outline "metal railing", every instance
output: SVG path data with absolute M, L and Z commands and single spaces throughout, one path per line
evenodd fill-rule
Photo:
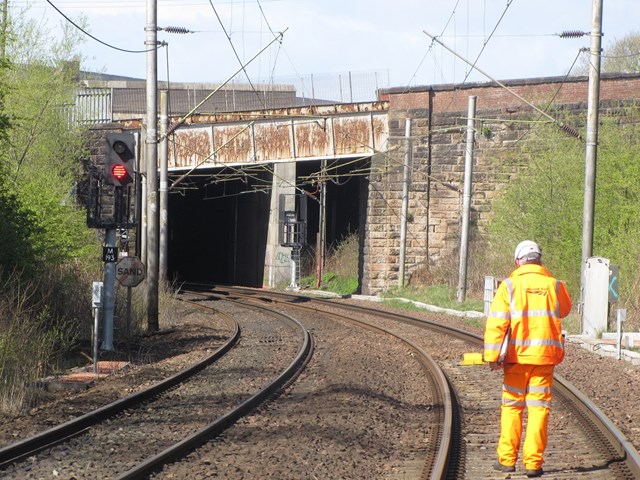
M 201 106 L 201 113 L 218 113 L 329 104 L 359 103 L 376 101 L 378 89 L 389 88 L 389 72 L 380 71 L 348 72 L 325 74 L 313 74 L 257 80 L 250 85 L 239 76 L 214 95 L 207 104 Z M 111 122 L 120 118 L 139 118 L 146 110 L 146 90 L 137 86 L 129 88 L 93 88 L 83 87 L 78 89 L 74 104 L 67 107 L 70 121 L 77 125 L 91 125 Z M 186 113 L 192 103 L 210 92 L 201 84 L 194 84 L 185 89 L 185 84 L 169 84 L 171 113 L 178 115 Z

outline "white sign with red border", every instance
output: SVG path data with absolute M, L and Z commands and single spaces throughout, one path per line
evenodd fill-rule
M 144 280 L 146 273 L 145 265 L 135 256 L 130 256 L 120 259 L 116 265 L 116 278 L 122 286 L 131 287 L 135 287 Z

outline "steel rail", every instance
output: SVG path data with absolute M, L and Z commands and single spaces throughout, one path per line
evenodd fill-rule
M 622 478 L 631 480 L 640 479 L 640 456 L 633 445 L 602 411 L 571 383 L 559 374 L 554 374 L 554 387 L 576 407 L 577 412 L 596 428 L 601 438 L 596 439 L 601 444 L 610 446 L 607 450 L 619 456 L 611 460 L 610 467 L 616 474 L 616 478 Z
M 613 450 L 619 457 L 612 458 L 611 467 L 617 474 L 616 478 L 633 479 L 640 479 L 640 456 L 637 450 L 626 437 L 597 406 L 576 387 L 559 374 L 554 373 L 554 389 L 561 396 L 568 400 L 569 404 L 582 414 L 584 420 L 592 425 L 583 425 L 586 429 L 595 428 L 601 435 L 593 440 L 601 443 L 603 450 L 608 451 Z M 430 327 L 446 333 L 451 330 L 452 334 L 458 338 L 479 346 L 483 346 L 483 338 L 479 335 L 451 327 L 444 326 L 427 320 L 417 319 L 408 315 L 398 314 L 389 314 L 377 311 L 377 314 L 390 318 L 400 317 L 404 321 L 414 324 L 425 323 Z M 344 304 L 331 300 L 318 300 L 323 303 L 336 304 L 345 308 Z M 359 310 L 367 308 L 348 304 L 347 308 Z
M 216 361 L 231 349 L 237 342 L 240 336 L 240 328 L 237 322 L 225 314 L 218 312 L 233 330 L 229 339 L 217 349 L 205 358 L 173 375 L 146 388 L 122 398 L 67 422 L 56 426 L 25 439 L 6 446 L 0 449 L 0 471 L 10 465 L 81 434 L 91 427 L 166 391 L 183 382 Z
M 386 328 L 372 324 L 363 320 L 353 318 L 332 311 L 320 310 L 307 302 L 303 303 L 294 303 L 288 302 L 279 302 L 290 307 L 308 310 L 324 315 L 338 318 L 342 321 L 358 325 L 371 331 L 388 335 L 397 339 L 409 346 L 415 353 L 418 360 L 429 374 L 437 399 L 434 403 L 434 410 L 441 416 L 442 420 L 438 425 L 433 426 L 439 429 L 432 437 L 436 439 L 433 446 L 427 449 L 425 462 L 421 475 L 422 479 L 438 480 L 446 477 L 450 459 L 454 433 L 458 429 L 455 423 L 458 417 L 454 417 L 454 403 L 449 382 L 442 370 L 432 356 L 414 342 Z M 272 301 L 274 299 L 260 295 L 249 295 L 245 297 L 258 301 Z M 307 301 L 310 297 L 304 297 Z M 290 300 L 291 296 L 286 299 Z
M 149 458 L 123 474 L 117 477 L 117 480 L 129 480 L 146 478 L 159 470 L 165 465 L 180 459 L 218 435 L 231 426 L 239 419 L 248 414 L 290 384 L 305 367 L 313 354 L 313 339 L 310 332 L 296 319 L 288 315 L 263 306 L 251 305 L 250 307 L 269 312 L 283 318 L 302 332 L 303 338 L 300 348 L 296 356 L 289 366 L 263 388 L 223 415 L 210 424 L 154 456 Z M 207 295 L 190 291 L 189 293 L 201 295 Z M 247 307 L 246 303 L 238 302 Z M 226 299 L 232 301 L 236 300 Z
M 322 314 L 337 317 L 344 321 L 361 325 L 368 329 L 380 332 L 394 337 L 411 347 L 414 351 L 418 360 L 429 373 L 431 378 L 438 401 L 434 402 L 434 410 L 442 412 L 442 422 L 438 425 L 432 425 L 439 428 L 435 436 L 435 448 L 429 448 L 426 453 L 428 458 L 425 462 L 422 473 L 420 478 L 433 480 L 445 478 L 452 445 L 452 437 L 454 429 L 454 410 L 450 386 L 447 378 L 433 357 L 415 343 L 383 327 L 377 326 L 365 321 L 352 318 L 332 312 L 321 311 Z M 319 312 L 316 308 L 293 304 L 292 307 L 310 309 Z
M 631 479 L 640 479 L 640 454 L 630 441 L 596 405 L 565 378 L 556 373 L 554 377 L 554 390 L 570 404 L 583 417 L 583 427 L 600 432 L 593 440 L 600 442 L 603 451 L 613 452 L 610 466 L 618 478 Z M 232 292 L 240 292 L 270 301 L 269 296 L 276 296 L 289 299 L 289 303 L 293 306 L 298 306 L 302 300 L 306 305 L 317 303 L 368 314 L 375 312 L 376 316 L 402 322 L 416 326 L 429 328 L 481 347 L 484 339 L 479 335 L 459 329 L 403 314 L 387 312 L 357 305 L 349 304 L 330 299 L 325 299 L 279 292 L 268 292 L 255 290 L 245 287 L 226 287 L 218 286 Z M 290 301 L 299 302 L 294 304 Z M 592 425 L 585 425 L 585 422 Z

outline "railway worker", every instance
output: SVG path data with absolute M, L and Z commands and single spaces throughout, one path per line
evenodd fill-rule
M 542 251 L 535 242 L 527 240 L 517 244 L 514 259 L 516 268 L 506 280 L 501 283 L 493 299 L 484 332 L 484 358 L 492 370 L 504 369 L 501 410 L 501 432 L 497 449 L 498 459 L 493 466 L 495 470 L 503 472 L 514 472 L 521 440 L 523 410 L 527 407 L 528 420 L 522 454 L 527 477 L 540 477 L 543 473 L 543 456 L 547 443 L 547 427 L 552 398 L 551 391 L 555 366 L 564 359 L 564 339 L 560 320 L 569 313 L 571 308 L 571 298 L 564 283 L 554 278 L 541 263 Z

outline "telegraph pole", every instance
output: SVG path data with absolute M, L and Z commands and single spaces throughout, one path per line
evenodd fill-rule
M 168 141 L 166 133 L 169 125 L 168 116 L 168 92 L 164 90 L 160 92 L 160 131 L 161 141 L 159 147 L 160 175 L 159 193 L 160 197 L 159 201 L 160 207 L 159 236 L 159 281 L 163 283 L 167 281 L 168 251 L 168 200 L 169 196 L 168 183 Z
M 459 270 L 459 279 L 457 293 L 457 299 L 458 303 L 462 303 L 466 300 L 467 284 L 468 250 L 469 236 L 469 223 L 471 204 L 472 179 L 475 132 L 476 104 L 477 100 L 476 95 L 468 97 L 468 110 L 466 139 L 465 160 L 463 203 L 461 230 L 461 236 Z
M 158 258 L 158 196 L 157 129 L 157 0 L 147 0 L 147 22 L 145 28 L 146 36 L 145 45 L 147 52 L 146 107 L 147 108 L 145 149 L 147 194 L 146 198 L 147 230 L 147 315 L 148 331 L 154 332 L 159 330 L 159 318 L 158 277 L 159 273 Z
M 593 246 L 596 181 L 597 150 L 598 136 L 599 101 L 600 81 L 601 51 L 602 23 L 603 0 L 593 0 L 592 23 L 589 69 L 588 102 L 586 143 L 584 193 L 583 224 L 581 270 L 581 301 L 580 310 L 583 317 L 583 310 L 582 306 L 585 284 L 585 267 L 588 258 L 592 256 Z

